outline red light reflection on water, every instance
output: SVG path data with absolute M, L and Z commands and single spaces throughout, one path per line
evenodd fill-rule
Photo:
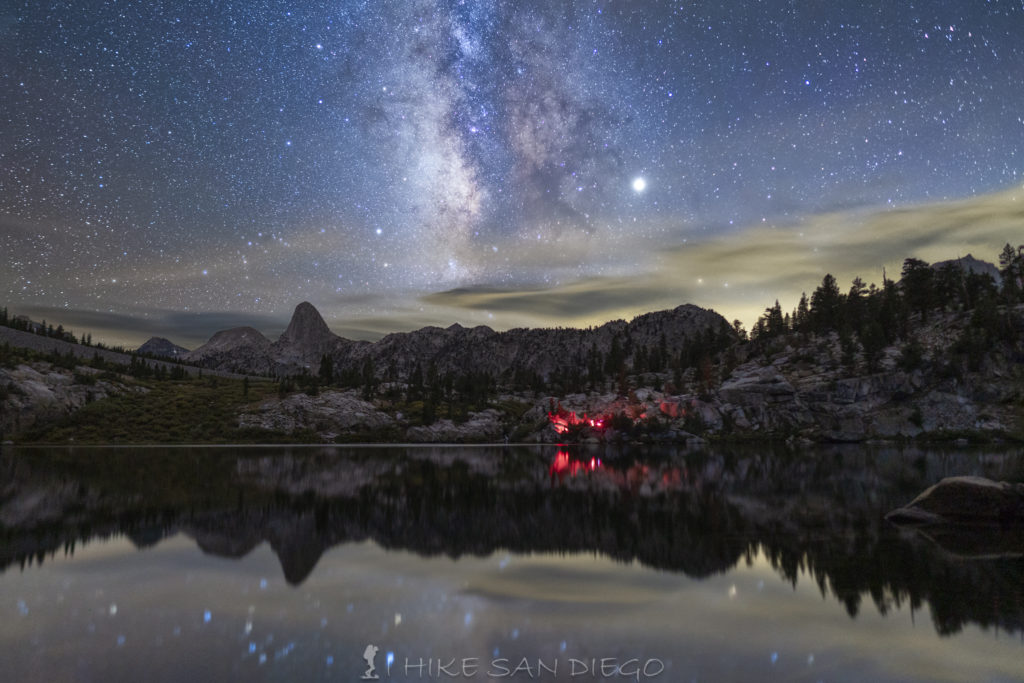
M 603 467 L 601 460 L 595 457 L 591 457 L 589 461 L 572 458 L 568 451 L 560 450 L 556 455 L 549 470 L 551 477 L 558 476 L 563 479 L 566 476 L 575 476 L 580 473 L 587 473 L 595 471 Z

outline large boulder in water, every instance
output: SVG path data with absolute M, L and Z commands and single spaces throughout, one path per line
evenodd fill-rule
M 946 478 L 929 488 L 907 505 L 889 513 L 885 518 L 898 525 L 928 524 L 1024 524 L 1024 484 L 1015 484 L 1007 482 L 997 482 L 981 477 L 963 476 Z

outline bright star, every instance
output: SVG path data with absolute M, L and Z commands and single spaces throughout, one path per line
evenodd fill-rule
M 646 180 L 642 177 L 638 177 L 633 180 L 632 185 L 633 190 L 638 193 L 642 193 L 646 187 Z

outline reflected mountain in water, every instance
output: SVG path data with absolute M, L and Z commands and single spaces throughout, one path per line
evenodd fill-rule
M 700 579 L 729 570 L 762 550 L 782 577 L 793 583 L 809 578 L 855 617 L 866 595 L 883 614 L 895 607 L 929 604 L 936 630 L 947 635 L 970 623 L 1024 632 L 1024 565 L 1020 531 L 996 530 L 993 539 L 929 538 L 888 525 L 882 517 L 942 477 L 966 474 L 1024 481 L 1024 465 L 1019 453 L 945 453 L 847 448 L 798 453 L 735 449 L 612 454 L 512 448 L 387 448 L 34 450 L 5 454 L 0 460 L 0 567 L 39 565 L 55 552 L 73 553 L 76 544 L 123 533 L 142 549 L 180 532 L 192 538 L 205 553 L 239 559 L 266 541 L 279 559 L 287 581 L 298 586 L 312 573 L 324 551 L 339 544 L 371 540 L 385 547 L 430 555 L 488 555 L 495 552 L 595 552 Z

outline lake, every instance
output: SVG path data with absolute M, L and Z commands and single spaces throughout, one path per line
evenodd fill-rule
M 890 526 L 882 517 L 945 476 L 971 474 L 1024 482 L 1024 453 L 1018 450 L 839 447 L 795 451 L 766 447 L 591 451 L 551 447 L 274 447 L 5 449 L 0 457 L 0 663 L 4 681 L 283 681 L 426 680 L 703 681 L 1024 681 L 1024 561 L 1019 532 L 932 537 Z

